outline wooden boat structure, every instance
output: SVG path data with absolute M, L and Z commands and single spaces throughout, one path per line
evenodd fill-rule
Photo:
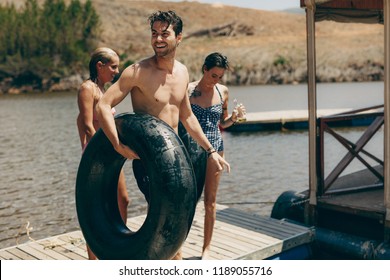
M 325 258 L 358 259 L 390 259 L 390 97 L 390 0 L 341 0 L 337 1 L 321 0 L 300 0 L 301 7 L 306 9 L 308 84 L 308 102 L 309 106 L 308 119 L 309 141 L 309 189 L 301 194 L 291 191 L 281 194 L 274 206 L 271 217 L 281 219 L 292 220 L 305 225 L 315 227 L 315 238 L 314 245 L 318 256 Z M 319 117 L 316 105 L 316 80 L 315 23 L 322 20 L 333 20 L 341 22 L 379 23 L 384 25 L 384 46 L 385 51 L 384 66 L 384 105 L 374 108 L 382 110 L 374 112 L 369 108 L 326 116 Z M 359 139 L 352 141 L 347 139 L 335 129 L 337 123 L 362 119 L 370 119 L 370 123 L 362 133 Z M 326 160 L 325 153 L 328 141 L 324 141 L 325 137 L 330 137 L 346 149 L 346 153 L 328 174 L 324 172 Z M 373 155 L 365 148 L 377 133 L 383 133 L 383 160 Z M 352 161 L 360 162 L 365 169 L 345 175 L 343 173 Z

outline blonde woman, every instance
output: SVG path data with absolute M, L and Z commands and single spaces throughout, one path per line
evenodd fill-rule
M 84 151 L 88 143 L 96 132 L 100 127 L 99 122 L 97 118 L 95 109 L 96 105 L 105 92 L 105 85 L 108 83 L 113 81 L 115 77 L 119 72 L 119 64 L 120 60 L 118 55 L 113 49 L 103 47 L 97 49 L 92 53 L 89 65 L 90 78 L 85 81 L 81 84 L 78 94 L 78 100 L 79 114 L 77 118 L 77 124 L 82 150 Z M 126 187 L 125 177 L 122 169 L 119 177 L 118 186 L 118 204 L 120 213 L 124 223 L 126 223 L 127 217 L 127 208 L 129 203 L 129 199 Z M 88 257 L 90 259 L 96 259 L 96 257 L 87 245 Z M 112 113 L 115 114 L 115 109 L 113 108 Z

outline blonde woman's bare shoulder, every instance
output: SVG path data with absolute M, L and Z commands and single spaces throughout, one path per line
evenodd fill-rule
M 87 80 L 85 81 L 81 84 L 79 90 L 79 94 L 80 92 L 84 92 L 88 91 L 93 92 L 95 87 L 95 83 L 90 80 Z
M 85 80 L 80 86 L 78 93 L 79 97 L 81 96 L 86 97 L 95 97 L 96 95 L 96 90 L 97 88 L 95 83 L 90 80 Z

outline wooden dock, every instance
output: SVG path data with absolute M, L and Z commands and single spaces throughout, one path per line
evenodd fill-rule
M 266 259 L 302 245 L 309 244 L 314 240 L 314 230 L 306 227 L 284 221 L 247 213 L 220 205 L 218 205 L 217 212 L 217 216 L 211 248 L 210 258 L 216 260 L 247 259 Z M 87 259 L 87 255 L 85 241 L 80 230 L 68 233 L 59 235 L 36 241 L 32 241 L 19 245 L 0 250 L 0 259 L 3 260 L 54 260 L 80 260 Z M 200 259 L 202 244 L 203 246 L 203 222 L 204 216 L 203 203 L 199 203 L 195 216 L 192 227 L 182 250 L 183 258 L 189 260 L 195 260 Z M 127 223 L 128 227 L 134 230 L 138 229 L 143 223 L 145 215 L 136 217 L 129 218 Z
M 247 113 L 245 122 L 237 123 L 237 124 L 226 129 L 228 131 L 238 132 L 251 131 L 285 130 L 302 129 L 308 129 L 308 110 L 283 110 L 281 111 L 251 112 Z M 335 109 L 317 109 L 317 117 L 336 115 L 352 111 L 352 108 L 339 108 Z M 370 124 L 372 121 L 373 117 L 368 117 L 355 120 L 347 120 L 343 122 L 338 121 L 338 125 L 345 126 L 362 126 Z M 384 109 L 374 109 L 366 112 L 376 112 Z

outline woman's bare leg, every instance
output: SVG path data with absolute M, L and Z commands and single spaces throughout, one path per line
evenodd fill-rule
M 210 246 L 213 233 L 213 230 L 216 218 L 216 200 L 217 192 L 221 176 L 221 172 L 218 172 L 214 165 L 208 164 L 207 166 L 205 183 L 204 194 L 205 219 L 204 222 L 204 240 L 202 252 L 202 259 L 208 259 L 209 257 Z M 223 157 L 223 153 L 219 153 L 222 155 Z

